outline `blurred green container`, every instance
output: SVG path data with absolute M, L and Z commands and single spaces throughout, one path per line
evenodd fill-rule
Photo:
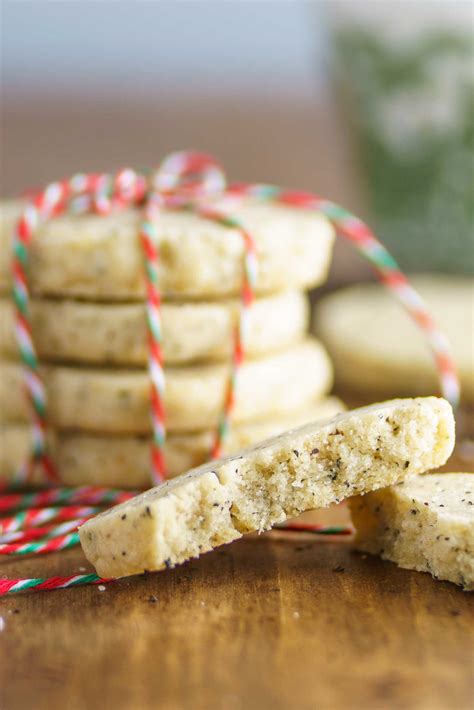
M 473 5 L 469 2 L 418 2 L 383 1 L 377 2 L 331 0 L 328 4 L 332 22 L 335 78 L 344 112 L 355 140 L 356 155 L 367 190 L 373 221 L 379 235 L 405 269 L 474 273 L 473 120 L 474 116 Z

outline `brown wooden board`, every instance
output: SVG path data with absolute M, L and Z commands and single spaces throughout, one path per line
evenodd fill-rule
M 349 541 L 274 532 L 259 536 L 251 536 L 174 570 L 121 580 L 100 591 L 97 586 L 14 595 L 0 599 L 0 614 L 5 622 L 0 636 L 0 706 L 1 710 L 108 708 L 138 710 L 151 708 L 180 709 L 316 708 L 327 709 L 404 708 L 452 710 L 472 709 L 473 673 L 472 597 L 452 584 L 434 581 L 429 575 L 398 569 L 395 565 L 353 551 Z M 89 567 L 78 549 L 34 559 L 0 560 L 0 573 L 9 576 L 42 576 L 77 573 Z M 326 514 L 325 520 L 342 520 L 348 511 L 341 509 Z

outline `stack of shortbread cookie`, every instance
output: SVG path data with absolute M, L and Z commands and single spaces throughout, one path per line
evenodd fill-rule
M 50 449 L 64 483 L 72 485 L 91 483 L 134 488 L 145 487 L 150 483 L 150 415 L 143 265 L 138 235 L 140 212 L 129 211 L 107 216 L 63 216 L 43 225 L 33 239 L 28 262 L 33 335 L 47 391 Z M 246 344 L 247 358 L 238 379 L 232 431 L 225 448 L 227 453 L 307 421 L 332 415 L 343 408 L 340 401 L 327 396 L 332 386 L 332 367 L 323 345 L 307 334 L 308 312 L 305 289 L 319 285 L 326 279 L 334 237 L 332 228 L 322 216 L 288 208 L 247 201 L 234 211 L 255 239 L 258 259 L 257 301 L 250 311 Z M 240 233 L 189 213 L 164 211 L 158 222 L 159 281 L 164 299 L 162 310 L 166 385 L 165 400 L 167 435 L 165 454 L 170 476 L 207 460 L 223 404 L 230 367 L 232 339 L 239 312 L 239 296 L 244 276 L 244 247 Z M 1 476 L 11 476 L 30 449 L 28 412 L 14 331 L 14 317 L 12 303 L 4 295 L 0 305 L 0 355 L 3 361 L 0 383 L 0 409 L 3 422 L 0 466 Z M 5 295 L 9 282 L 9 239 L 22 205 L 17 202 L 5 202 L 1 216 L 0 287 Z

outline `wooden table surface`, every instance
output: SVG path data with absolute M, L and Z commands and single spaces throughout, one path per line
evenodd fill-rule
M 275 532 L 246 538 L 174 570 L 121 580 L 100 591 L 97 586 L 9 596 L 0 600 L 0 614 L 5 624 L 0 636 L 0 710 L 110 709 L 281 709 L 298 708 L 337 709 L 400 708 L 459 710 L 472 708 L 473 690 L 472 596 L 449 583 L 436 582 L 427 575 L 398 569 L 395 565 L 352 551 L 350 542 Z M 0 573 L 9 576 L 40 576 L 75 573 L 88 566 L 78 549 L 34 559 L 1 561 Z M 327 513 L 334 519 L 348 514 L 342 509 Z

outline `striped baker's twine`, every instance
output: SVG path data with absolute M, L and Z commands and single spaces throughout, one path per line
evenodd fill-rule
M 79 544 L 79 534 L 75 531 L 66 534 L 62 534 L 51 538 L 47 537 L 39 541 L 24 541 L 0 544 L 0 555 L 18 555 L 45 554 L 70 548 Z
M 83 486 L 72 488 L 60 487 L 37 491 L 17 493 L 8 493 L 0 495 L 0 514 L 14 513 L 16 514 L 25 513 L 27 522 L 31 516 L 35 521 L 36 517 L 35 509 L 47 506 L 69 506 L 73 505 L 110 506 L 119 504 L 137 495 L 138 491 L 132 491 L 92 486 Z
M 68 180 L 52 183 L 42 192 L 37 195 L 24 209 L 13 231 L 11 268 L 12 276 L 12 294 L 15 307 L 15 332 L 24 369 L 24 379 L 31 406 L 31 414 L 33 446 L 30 458 L 18 471 L 15 480 L 15 484 L 21 484 L 30 479 L 35 462 L 41 463 L 47 482 L 57 482 L 58 475 L 53 462 L 48 454 L 46 445 L 47 399 L 45 388 L 39 370 L 38 359 L 32 337 L 29 310 L 30 297 L 27 279 L 27 270 L 29 250 L 33 237 L 43 223 L 62 214 L 69 209 L 73 212 L 82 212 L 92 208 L 87 199 L 81 204 L 81 198 L 95 198 L 96 209 L 102 213 L 107 212 L 102 199 L 106 186 L 111 182 L 107 176 L 94 174 L 88 175 L 78 174 Z M 122 207 L 125 203 L 121 182 L 123 170 L 116 177 L 117 199 L 108 201 L 109 211 L 119 203 Z M 142 179 L 135 187 L 135 200 L 143 182 Z
M 32 508 L 22 511 L 10 516 L 0 517 L 0 536 L 3 536 L 21 531 L 38 529 L 46 524 L 63 522 L 68 521 L 74 521 L 80 518 L 91 517 L 102 509 L 98 506 L 70 505 L 66 505 L 61 507 L 52 507 Z
M 84 516 L 84 517 L 61 522 L 56 522 L 41 526 L 19 529 L 13 532 L 8 532 L 4 531 L 0 532 L 0 546 L 7 544 L 14 543 L 31 542 L 35 540 L 39 540 L 44 541 L 50 539 L 57 538 L 76 531 L 79 527 L 93 516 Z
M 139 235 L 144 261 L 148 342 L 152 431 L 151 474 L 153 483 L 159 483 L 165 478 L 166 470 L 163 452 L 166 434 L 164 403 L 165 384 L 163 356 L 163 341 L 160 310 L 158 231 L 160 210 L 165 207 L 195 211 L 203 217 L 236 230 L 241 234 L 244 246 L 244 260 L 241 316 L 235 332 L 231 368 L 224 404 L 211 455 L 217 456 L 229 431 L 239 371 L 245 359 L 244 344 L 248 310 L 255 299 L 254 289 L 257 276 L 256 250 L 252 237 L 236 219 L 217 209 L 205 205 L 209 198 L 221 195 L 225 187 L 224 173 L 218 164 L 206 154 L 177 153 L 165 160 L 160 169 L 150 178 L 129 169 L 119 171 L 115 176 L 107 174 L 76 175 L 67 180 L 51 184 L 26 207 L 17 224 L 13 240 L 13 294 L 16 305 L 16 332 L 29 396 L 33 406 L 32 422 L 34 447 L 30 460 L 17 474 L 15 484 L 22 484 L 31 477 L 34 462 L 41 461 L 48 481 L 56 482 L 58 477 L 46 448 L 47 404 L 46 391 L 40 376 L 35 348 L 32 340 L 28 309 L 29 297 L 26 274 L 28 248 L 37 229 L 45 221 L 65 213 L 81 214 L 92 212 L 102 215 L 131 206 L 144 206 L 144 216 Z
M 45 590 L 62 589 L 74 586 L 96 584 L 112 581 L 114 580 L 104 579 L 95 574 L 88 574 L 74 575 L 63 577 L 35 578 L 4 579 L 0 578 L 0 596 L 16 592 L 20 592 L 31 589 L 38 590 Z
M 441 394 L 454 406 L 459 405 L 460 387 L 455 365 L 448 340 L 436 325 L 424 301 L 405 276 L 395 260 L 366 224 L 344 208 L 322 197 L 310 193 L 285 190 L 279 187 L 262 184 L 237 184 L 229 187 L 228 194 L 240 199 L 249 197 L 323 214 L 333 225 L 337 233 L 350 241 L 369 262 L 380 280 L 402 304 L 423 333 L 432 352 L 439 375 Z

